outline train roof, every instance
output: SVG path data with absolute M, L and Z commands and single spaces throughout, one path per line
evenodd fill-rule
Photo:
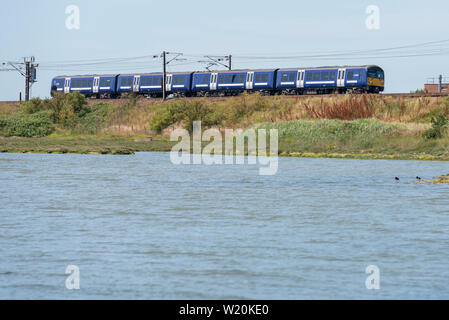
M 202 71 L 198 71 L 194 72 L 193 71 L 183 72 L 167 72 L 167 74 L 177 75 L 186 74 L 193 74 L 191 73 L 199 74 L 222 73 L 227 73 L 250 72 L 273 72 L 277 70 L 282 71 L 296 71 L 301 69 L 312 70 L 336 69 L 343 68 L 362 68 L 366 69 L 373 68 L 378 68 L 382 70 L 382 68 L 376 65 L 372 65 L 352 66 L 347 65 L 345 66 L 332 66 L 310 67 L 297 67 L 287 68 L 265 69 L 247 69 L 225 70 Z M 155 72 L 153 73 L 137 73 L 115 74 L 101 74 L 79 75 L 63 75 L 54 77 L 53 79 L 74 78 L 101 77 L 107 77 L 128 76 L 132 76 L 137 75 L 141 76 L 162 75 L 162 72 Z
M 244 69 L 226 70 L 221 70 L 205 71 L 201 71 L 193 72 L 196 74 L 200 74 L 219 73 L 229 73 L 248 72 L 273 72 L 279 69 L 277 69 L 277 68 L 275 69 Z
M 278 70 L 283 71 L 296 71 L 301 69 L 312 70 L 334 69 L 347 68 L 356 68 L 354 69 L 361 68 L 365 69 L 372 68 L 376 68 L 383 69 L 376 65 L 369 65 L 355 66 L 351 66 L 347 65 L 345 66 L 330 66 L 310 67 L 303 67 L 285 68 L 281 68 Z
M 120 74 L 91 74 L 87 75 L 63 75 L 54 77 L 54 79 L 65 78 L 71 78 L 80 77 L 78 78 L 87 77 L 115 77 L 119 75 Z
M 99 74 L 79 75 L 63 75 L 54 77 L 54 79 L 65 78 L 74 78 L 93 77 L 106 77 L 127 76 L 133 76 L 137 75 L 141 76 L 160 75 L 162 75 L 162 72 L 155 72 L 153 73 L 136 73 L 116 74 Z M 175 74 L 173 75 L 182 74 L 190 74 L 194 72 L 190 71 L 188 72 L 167 72 L 167 74 Z
M 119 74 L 119 76 L 135 76 L 133 75 L 144 76 L 161 75 L 164 73 L 160 72 L 155 72 L 153 73 L 133 73 L 123 74 Z M 183 75 L 190 74 L 195 73 L 191 71 L 185 72 L 168 72 L 167 70 L 166 74 L 169 75 Z

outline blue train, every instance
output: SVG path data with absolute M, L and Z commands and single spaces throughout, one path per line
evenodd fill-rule
M 368 66 L 356 66 L 304 68 L 222 71 L 200 72 L 181 72 L 167 73 L 165 82 L 167 95 L 188 97 L 193 96 L 218 96 L 237 95 L 243 92 L 260 92 L 265 95 L 285 94 L 290 95 L 340 93 L 379 93 L 384 90 L 385 80 L 384 71 L 379 66 L 372 65 Z M 59 76 L 52 79 L 51 92 L 53 97 L 55 92 L 68 93 L 77 91 L 89 97 L 98 98 L 118 98 L 136 94 L 151 97 L 162 97 L 163 73 L 147 73 L 142 74 L 89 75 L 81 76 Z

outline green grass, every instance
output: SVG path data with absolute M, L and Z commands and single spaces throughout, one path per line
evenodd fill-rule
M 287 156 L 311 156 L 315 154 L 321 157 L 328 157 L 390 159 L 448 160 L 449 160 L 449 139 L 445 138 L 440 139 L 428 140 L 422 138 L 419 131 L 405 124 L 396 124 L 384 123 L 377 120 L 364 119 L 355 121 L 325 120 L 308 121 L 304 120 L 273 123 L 264 123 L 255 125 L 255 128 L 270 130 L 271 129 L 278 129 L 279 135 L 279 154 Z
M 45 100 L 34 99 L 18 108 L 2 108 L 0 113 L 0 151 L 7 152 L 109 153 L 114 154 L 128 154 L 140 151 L 169 151 L 174 143 L 167 141 L 170 131 L 175 128 L 182 127 L 191 130 L 193 120 L 202 120 L 203 127 L 232 128 L 250 128 L 279 129 L 279 153 L 284 156 L 302 156 L 404 159 L 449 160 L 449 136 L 446 129 L 447 122 L 434 120 L 449 114 L 449 101 L 445 98 L 432 98 L 400 99 L 378 96 L 330 96 L 325 98 L 313 97 L 288 97 L 282 96 L 266 97 L 255 94 L 223 99 L 213 98 L 178 99 L 164 102 L 134 98 L 127 101 L 88 101 L 77 93 Z M 156 137 L 158 141 L 146 141 L 148 137 Z
M 19 137 L 7 138 L 0 138 L 0 152 L 17 153 L 70 153 L 87 154 L 91 153 L 96 154 L 132 154 L 136 152 L 170 151 L 174 143 L 166 141 L 137 142 L 127 138 L 122 138 L 78 136 L 72 137 L 56 137 L 34 138 L 23 138 Z

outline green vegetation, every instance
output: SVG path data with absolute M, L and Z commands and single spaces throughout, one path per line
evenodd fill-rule
M 19 153 L 58 153 L 97 154 L 114 154 L 119 155 L 132 154 L 138 151 L 146 152 L 155 151 L 170 151 L 174 143 L 166 141 L 147 141 L 137 142 L 138 139 L 104 137 L 88 136 L 52 136 L 41 138 L 0 138 L 0 152 Z
M 423 137 L 426 139 L 438 139 L 443 137 L 443 136 L 446 132 L 447 126 L 449 125 L 449 121 L 444 114 L 439 114 L 436 118 L 432 118 L 431 122 L 433 127 L 427 130 L 423 133 Z
M 16 113 L 9 115 L 0 115 L 0 134 L 7 137 L 10 136 L 33 137 L 41 137 L 46 136 L 52 133 L 54 129 L 53 124 L 51 117 L 51 113 L 47 111 L 41 111 L 32 114 L 28 114 Z
M 0 137 L 0 151 L 31 152 L 59 152 L 128 154 L 139 151 L 168 151 L 174 143 L 167 141 L 171 131 L 181 126 L 191 132 L 193 121 L 200 120 L 204 129 L 210 127 L 223 128 L 240 128 L 279 129 L 279 153 L 284 156 L 309 156 L 355 158 L 449 160 L 449 137 L 448 130 L 449 100 L 445 98 L 400 98 L 369 95 L 332 95 L 325 97 L 262 96 L 254 94 L 228 98 L 199 98 L 170 100 L 165 102 L 134 97 L 128 100 L 86 100 L 81 94 L 74 93 L 67 95 L 58 95 L 51 99 L 34 99 L 20 106 L 0 103 Z

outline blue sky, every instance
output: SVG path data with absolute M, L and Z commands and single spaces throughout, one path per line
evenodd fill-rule
M 236 0 L 217 2 L 201 0 L 189 1 L 160 1 L 74 0 L 70 1 L 58 0 L 16 0 L 3 2 L 0 14 L 1 34 L 0 62 L 20 60 L 24 56 L 35 56 L 41 67 L 38 71 L 38 82 L 33 86 L 32 95 L 44 97 L 49 95 L 51 77 L 58 75 L 73 74 L 151 72 L 161 70 L 161 60 L 150 58 L 99 65 L 72 66 L 69 62 L 75 60 L 86 60 L 135 57 L 157 54 L 164 50 L 185 53 L 186 61 L 173 63 L 168 69 L 175 71 L 204 70 L 204 65 L 197 62 L 202 55 L 213 54 L 219 55 L 233 54 L 234 68 L 257 68 L 294 67 L 330 65 L 354 65 L 377 64 L 384 68 L 386 75 L 386 92 L 406 92 L 422 87 L 427 79 L 441 74 L 449 76 L 448 54 L 412 57 L 383 57 L 377 54 L 377 49 L 396 47 L 447 39 L 449 2 L 441 0 L 418 1 L 414 0 L 347 0 L 343 1 L 263 0 L 254 1 Z M 24 92 L 24 79 L 16 72 L 0 72 L 0 100 L 17 100 L 20 91 Z M 365 25 L 366 9 L 370 5 L 377 5 L 380 9 L 380 30 L 368 30 Z M 64 12 L 68 5 L 77 5 L 80 10 L 80 30 L 69 30 L 65 27 L 68 15 Z M 364 57 L 357 56 L 321 58 L 291 58 L 297 56 L 368 50 L 372 53 Z M 424 52 L 426 48 L 407 49 L 407 54 Z M 439 45 L 441 51 L 448 51 L 449 43 Z M 271 57 L 289 57 L 285 59 L 267 59 Z M 265 59 L 253 59 L 247 57 L 265 57 Z

